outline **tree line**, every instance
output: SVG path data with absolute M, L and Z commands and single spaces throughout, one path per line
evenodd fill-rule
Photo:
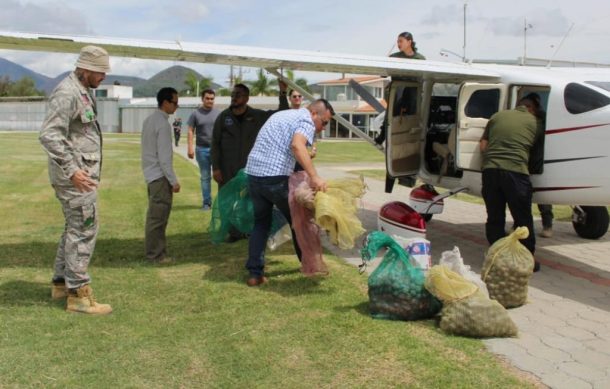
M 45 96 L 44 91 L 39 90 L 36 88 L 34 80 L 30 77 L 26 76 L 16 81 L 11 81 L 7 75 L 5 75 L 0 77 L 0 97 L 18 97 L 41 96 Z
M 274 96 L 278 94 L 278 80 L 272 77 L 268 77 L 263 69 L 258 69 L 256 80 L 244 80 L 239 77 L 233 77 L 232 84 L 244 83 L 249 87 L 251 96 Z M 185 90 L 180 91 L 180 95 L 185 96 L 196 96 L 206 89 L 211 88 L 213 80 L 213 77 L 206 77 L 198 78 L 195 72 L 189 72 L 184 82 L 186 86 Z M 286 70 L 286 78 L 292 81 L 309 92 L 311 92 L 306 79 L 302 78 L 295 79 L 294 73 L 290 70 Z M 228 96 L 232 93 L 230 88 L 221 88 L 215 92 L 220 96 Z

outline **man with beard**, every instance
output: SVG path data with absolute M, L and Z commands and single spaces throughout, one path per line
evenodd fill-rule
M 267 111 L 253 108 L 248 105 L 250 91 L 246 85 L 240 83 L 235 85 L 231 94 L 231 106 L 220 113 L 214 124 L 211 148 L 211 154 L 213 173 L 213 179 L 217 182 L 219 189 L 236 175 L 239 170 L 245 168 L 248 156 L 254 144 L 260 129 L 269 117 L 277 111 L 271 110 Z M 286 84 L 280 81 L 279 86 L 280 91 L 279 102 L 279 110 L 289 109 L 286 93 Z M 231 243 L 246 237 L 239 232 L 235 228 L 231 228 L 230 234 L 227 241 Z

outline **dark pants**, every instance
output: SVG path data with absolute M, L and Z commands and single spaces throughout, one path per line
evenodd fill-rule
M 541 215 L 543 228 L 546 229 L 551 229 L 553 224 L 553 220 L 554 216 L 552 210 L 552 205 L 550 204 L 538 204 L 538 209 Z
M 153 261 L 163 259 L 166 255 L 166 230 L 172 206 L 173 195 L 172 186 L 166 178 L 162 177 L 148 184 L 148 209 L 146 218 L 145 233 L 145 248 L 146 258 Z
M 535 238 L 532 213 L 531 209 L 532 205 L 532 187 L 529 175 L 498 169 L 485 169 L 482 174 L 482 193 L 485 203 L 487 212 L 486 233 L 487 240 L 491 244 L 506 236 L 505 227 L 506 220 L 505 209 L 507 204 L 515 223 L 516 227 L 524 226 L 528 228 L 529 232 L 529 237 L 520 241 L 533 254 L 535 250 Z
M 249 193 L 253 203 L 255 224 L 249 239 L 248 259 L 246 265 L 251 277 L 259 277 L 263 275 L 264 269 L 264 259 L 265 249 L 272 222 L 272 212 L 274 204 L 285 217 L 290 226 L 292 223 L 288 201 L 289 186 L 288 188 L 288 176 L 258 177 L 248 176 L 248 185 Z M 296 238 L 294 230 L 292 228 L 292 237 L 294 248 L 297 256 L 301 261 L 301 251 Z

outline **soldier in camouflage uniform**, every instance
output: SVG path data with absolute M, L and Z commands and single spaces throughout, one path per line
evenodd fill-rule
M 97 118 L 96 105 L 90 88 L 97 88 L 110 69 L 108 53 L 102 48 L 94 46 L 87 46 L 82 48 L 76 64 L 76 69 L 58 85 L 49 98 L 47 114 L 41 129 L 39 139 L 48 156 L 48 171 L 51 184 L 61 205 L 65 220 L 65 228 L 60 240 L 56 256 L 52 292 L 52 298 L 57 299 L 67 298 L 67 310 L 95 314 L 106 314 L 113 311 L 110 305 L 97 303 L 94 299 L 87 270 L 95 245 L 98 228 L 98 216 L 96 203 L 102 160 L 102 134 Z

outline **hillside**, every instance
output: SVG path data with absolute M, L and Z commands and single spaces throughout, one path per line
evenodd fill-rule
M 181 91 L 187 88 L 185 81 L 188 73 L 194 72 L 198 78 L 202 78 L 201 74 L 187 67 L 176 65 L 163 70 L 147 80 L 143 78 L 138 77 L 109 74 L 102 84 L 114 84 L 116 81 L 122 85 L 132 86 L 134 88 L 133 97 L 154 97 L 160 88 L 169 86 Z M 11 81 L 16 81 L 24 77 L 31 77 L 34 81 L 37 89 L 43 90 L 48 96 L 57 85 L 57 84 L 67 76 L 71 70 L 63 73 L 54 78 L 48 77 L 5 59 L 0 58 L 0 76 L 7 75 Z M 213 82 L 213 88 L 217 90 L 221 86 Z
M 194 72 L 198 78 L 202 78 L 202 75 L 192 69 L 179 65 L 175 65 L 158 73 L 142 84 L 134 87 L 134 97 L 146 97 L 155 96 L 158 90 L 164 87 L 172 87 L 179 92 L 187 88 L 185 81 L 189 72 Z M 220 85 L 213 83 L 213 88 L 216 89 L 220 87 Z
M 48 77 L 15 63 L 0 57 L 0 76 L 8 76 L 10 81 L 17 81 L 24 77 L 29 77 L 33 79 L 37 89 L 45 90 L 43 86 L 52 79 Z

